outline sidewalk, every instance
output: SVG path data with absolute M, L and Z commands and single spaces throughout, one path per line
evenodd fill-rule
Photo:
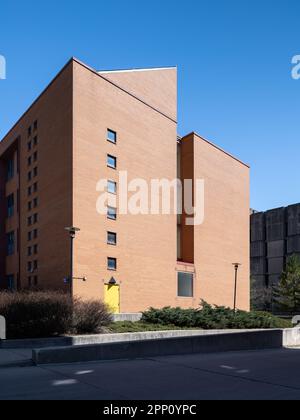
M 16 367 L 29 366 L 33 365 L 32 358 L 32 349 L 0 349 L 0 368 Z

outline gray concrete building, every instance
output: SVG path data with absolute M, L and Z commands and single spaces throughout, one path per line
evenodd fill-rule
M 251 278 L 255 284 L 256 288 L 276 286 L 284 269 L 287 258 L 294 254 L 300 255 L 300 204 L 296 204 L 288 207 L 275 209 L 264 212 L 252 212 L 251 216 Z

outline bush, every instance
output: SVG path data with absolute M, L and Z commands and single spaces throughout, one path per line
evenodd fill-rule
M 143 313 L 142 321 L 153 324 L 173 325 L 181 328 L 218 329 L 261 329 L 284 328 L 291 328 L 291 322 L 281 319 L 265 312 L 255 312 L 235 311 L 229 308 L 224 307 L 212 306 L 203 301 L 199 309 L 185 309 L 167 307 L 160 310 L 152 308 L 148 311 Z
M 58 336 L 65 334 L 69 331 L 72 324 L 72 317 L 73 305 L 71 297 L 61 292 L 18 292 L 14 293 L 4 292 L 0 293 L 0 314 L 6 318 L 7 326 L 7 338 L 11 339 L 24 338 L 38 338 Z
M 74 306 L 73 329 L 76 334 L 93 334 L 100 333 L 104 327 L 109 325 L 112 321 L 112 317 L 108 310 L 106 305 L 100 301 L 88 301 L 76 300 Z
M 73 333 L 78 334 L 89 334 L 101 332 L 102 327 L 111 323 L 111 317 L 105 305 L 99 301 L 82 301 L 79 299 L 73 299 L 68 295 L 61 292 L 45 291 L 46 292 L 30 291 L 13 293 L 7 292 L 0 292 L 0 314 L 6 318 L 7 328 L 7 339 L 43 338 L 59 336 Z

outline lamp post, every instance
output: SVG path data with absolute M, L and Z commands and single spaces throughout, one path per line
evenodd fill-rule
M 74 251 L 73 253 L 74 247 L 74 241 L 76 234 L 76 233 L 80 231 L 80 229 L 75 227 L 66 227 L 65 230 L 69 232 L 70 238 L 70 289 L 71 297 L 73 297 L 73 282 L 74 278 L 73 273 L 73 257 Z
M 237 305 L 237 287 L 238 277 L 238 273 L 239 267 L 242 265 L 239 263 L 233 263 L 233 264 L 235 271 L 235 278 L 234 295 L 234 310 L 236 313 Z

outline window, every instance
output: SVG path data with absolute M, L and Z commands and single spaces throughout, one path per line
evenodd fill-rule
M 29 166 L 31 166 L 32 160 L 30 156 L 27 160 L 28 167 Z
M 107 191 L 110 193 L 115 194 L 117 193 L 117 183 L 113 181 L 108 181 L 107 187 Z
M 33 252 L 35 255 L 38 254 L 38 245 L 34 245 L 33 250 Z
M 37 239 L 38 235 L 38 231 L 36 228 L 33 232 L 33 238 L 36 239 Z
M 15 288 L 14 275 L 7 275 L 6 277 L 6 281 L 8 290 L 13 291 Z
M 32 239 L 32 232 L 28 232 L 28 241 L 31 241 Z
M 117 243 L 117 234 L 113 232 L 107 232 L 107 243 L 110 245 L 116 245 Z
M 32 193 L 32 187 L 30 187 L 32 186 L 28 187 L 28 195 L 29 197 Z
M 33 269 L 32 262 L 28 262 L 27 265 L 27 271 L 31 273 L 33 272 Z
M 38 205 L 38 198 L 35 198 L 33 201 L 33 205 L 35 209 Z
M 194 278 L 193 274 L 189 273 L 178 272 L 178 296 L 181 297 L 188 297 L 192 298 L 193 296 L 193 282 Z
M 28 278 L 28 286 L 31 287 L 32 285 L 32 278 L 30 275 Z
M 36 166 L 33 170 L 33 175 L 35 178 L 38 174 L 38 169 Z
M 34 183 L 33 187 L 33 191 L 36 192 L 37 192 L 38 188 L 38 184 L 36 183 Z
M 7 163 L 7 181 L 11 180 L 14 176 L 14 161 L 12 157 Z
M 112 220 L 116 220 L 117 218 L 117 212 L 116 208 L 112 207 L 109 206 L 108 208 L 107 215 L 108 219 Z
M 15 236 L 14 232 L 11 232 L 7 234 L 7 256 L 10 256 L 14 254 L 15 250 Z
M 32 177 L 32 172 L 30 172 L 32 171 L 28 172 L 28 181 L 31 181 Z
M 33 223 L 37 223 L 38 221 L 38 214 L 34 214 L 33 217 Z
M 28 129 L 28 137 L 30 137 L 32 133 L 32 129 L 31 125 Z
M 37 286 L 38 284 L 38 276 L 34 276 L 34 286 Z
M 30 141 L 27 143 L 27 147 L 28 151 L 31 151 L 32 149 L 32 142 Z
M 118 259 L 109 257 L 107 260 L 107 266 L 108 270 L 114 270 L 114 272 L 117 268 L 117 260 Z
M 33 255 L 32 254 L 32 247 L 28 247 L 27 254 L 29 256 Z
M 38 158 L 38 154 L 36 151 L 33 156 L 33 161 L 36 162 Z
M 37 270 L 38 268 L 38 261 L 36 260 L 33 262 L 33 266 L 34 270 Z
M 30 202 L 32 201 L 28 202 L 28 211 L 31 211 L 32 209 L 32 202 Z
M 7 217 L 9 218 L 13 216 L 14 214 L 14 194 L 12 194 L 7 197 Z
M 107 131 L 107 140 L 112 143 L 115 144 L 117 143 L 117 134 L 116 132 L 109 129 Z
M 33 142 L 34 146 L 37 146 L 38 142 L 38 137 L 37 136 L 35 137 L 34 138 Z
M 111 155 L 107 155 L 107 166 L 113 169 L 116 169 L 117 167 L 117 158 Z
M 35 120 L 33 126 L 34 124 L 34 130 L 37 130 L 38 126 L 38 122 L 39 121 Z

